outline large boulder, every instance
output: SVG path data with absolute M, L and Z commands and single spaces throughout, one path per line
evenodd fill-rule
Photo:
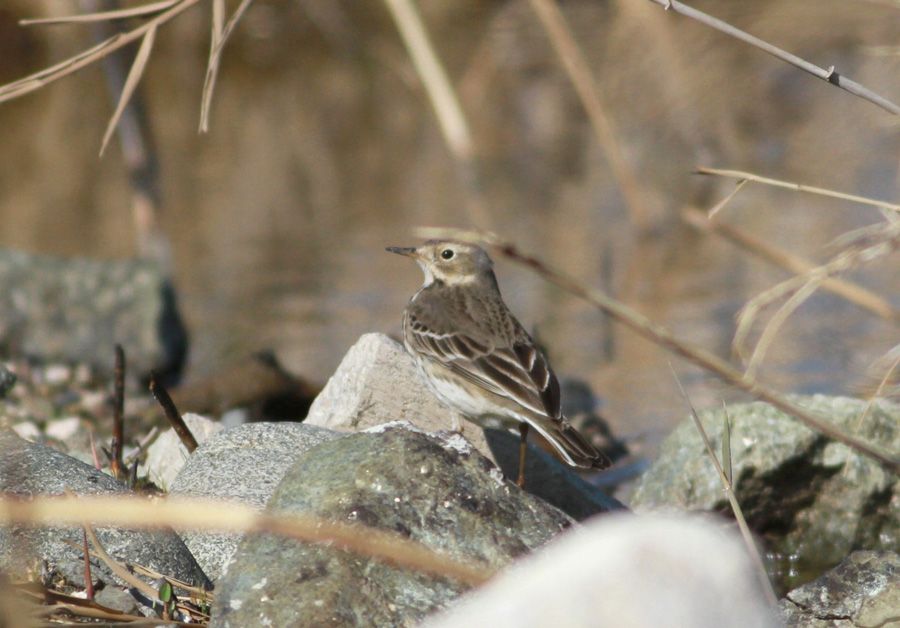
M 370 333 L 362 336 L 349 350 L 321 392 L 312 404 L 305 423 L 340 431 L 358 431 L 392 421 L 406 421 L 427 432 L 460 428 L 463 436 L 487 458 L 494 459 L 481 428 L 464 420 L 437 399 L 421 377 L 412 358 L 408 355 L 401 344 L 382 334 Z
M 187 348 L 187 335 L 177 309 L 173 286 L 158 264 L 143 260 L 102 261 L 79 258 L 64 259 L 34 255 L 18 251 L 0 249 L 0 344 L 13 353 L 54 361 L 89 364 L 107 374 L 112 372 L 115 344 L 123 345 L 127 356 L 130 372 L 142 376 L 153 370 L 165 374 L 177 374 L 183 363 Z
M 326 442 L 308 451 L 287 473 L 267 507 L 271 511 L 299 514 L 395 532 L 456 560 L 498 568 L 536 548 L 570 525 L 570 518 L 504 480 L 498 469 L 456 434 L 429 435 L 394 424 Z M 429 613 L 445 607 L 468 587 L 459 582 L 398 568 L 364 556 L 326 546 L 261 534 L 246 537 L 218 584 L 212 611 L 211 626 L 285 625 L 413 625 Z
M 837 564 L 854 549 L 900 551 L 900 479 L 879 463 L 815 431 L 768 404 L 759 402 L 729 406 L 727 412 L 731 422 L 731 445 L 735 493 L 750 526 L 785 563 L 784 572 L 819 573 Z M 637 512 L 660 511 L 727 511 L 729 507 L 717 475 L 691 418 L 683 421 L 663 444 L 658 459 L 642 478 L 630 505 Z M 865 414 L 867 402 L 851 398 L 820 396 L 794 398 L 798 404 L 830 419 L 835 426 L 890 451 L 900 451 L 900 406 L 883 400 L 875 402 Z M 724 420 L 722 408 L 699 414 L 716 453 L 721 451 Z

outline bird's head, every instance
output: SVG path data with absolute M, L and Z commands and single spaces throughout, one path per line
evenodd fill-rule
M 387 251 L 411 257 L 417 262 L 424 272 L 426 286 L 438 281 L 448 285 L 477 285 L 485 283 L 496 285 L 492 269 L 493 264 L 487 253 L 477 245 L 451 240 L 430 240 L 418 247 L 387 247 Z

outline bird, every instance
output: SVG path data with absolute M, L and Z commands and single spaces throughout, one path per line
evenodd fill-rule
M 424 274 L 424 283 L 408 302 L 402 317 L 403 343 L 429 387 L 438 399 L 470 421 L 482 427 L 499 427 L 519 431 L 520 443 L 517 485 L 524 486 L 524 471 L 528 432 L 532 428 L 545 438 L 567 465 L 579 468 L 606 468 L 611 462 L 590 444 L 562 415 L 559 383 L 545 355 L 503 301 L 490 257 L 484 249 L 472 243 L 450 240 L 429 240 L 417 247 L 387 247 L 387 251 L 415 259 Z

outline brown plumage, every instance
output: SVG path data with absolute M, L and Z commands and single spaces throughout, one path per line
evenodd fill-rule
M 468 419 L 483 426 L 517 427 L 522 424 L 532 427 L 544 436 L 569 465 L 585 468 L 608 466 L 609 461 L 582 437 L 561 415 L 559 383 L 546 358 L 502 300 L 490 259 L 480 247 L 466 243 L 447 241 L 430 241 L 417 248 L 388 248 L 393 252 L 413 257 L 425 272 L 425 284 L 410 300 L 403 317 L 404 344 L 438 398 Z

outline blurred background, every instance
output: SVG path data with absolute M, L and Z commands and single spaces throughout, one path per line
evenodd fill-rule
M 692 174 L 697 166 L 731 168 L 898 202 L 900 119 L 758 51 L 644 0 L 569 0 L 559 3 L 590 66 L 623 166 L 638 184 L 626 196 L 541 23 L 527 1 L 422 0 L 416 3 L 473 129 L 474 163 L 490 228 L 590 285 L 602 288 L 689 341 L 730 358 L 735 315 L 747 300 L 790 275 L 684 223 L 683 211 L 710 208 L 734 190 L 735 181 Z M 139 92 L 159 166 L 161 225 L 172 246 L 172 268 L 191 342 L 187 380 L 215 372 L 223 362 L 269 347 L 290 371 L 323 383 L 362 332 L 399 333 L 401 311 L 422 280 L 415 265 L 384 252 L 384 246 L 415 244 L 418 225 L 470 227 L 470 190 L 442 136 L 428 98 L 386 6 L 380 1 L 256 0 L 242 20 L 224 52 L 208 135 L 196 132 L 209 47 L 209 8 L 204 2 L 161 28 Z M 0 108 L 0 246 L 53 255 L 125 258 L 136 255 L 131 188 L 118 143 L 97 156 L 115 102 L 97 65 Z M 603 400 L 602 411 L 617 434 L 642 441 L 648 454 L 686 411 L 669 370 L 670 359 L 698 408 L 739 399 L 739 395 L 527 271 L 500 260 L 496 269 L 506 301 L 545 346 L 560 377 L 583 379 Z M 836 69 L 893 101 L 900 101 L 900 3 L 888 0 L 696 1 L 693 5 L 815 63 Z M 870 365 L 900 340 L 899 327 L 826 292 L 807 301 L 785 325 L 759 374 L 783 391 L 855 394 L 871 381 Z M 844 232 L 883 220 L 877 209 L 750 184 L 730 202 L 720 218 L 772 244 L 819 262 L 828 258 L 832 241 Z M 11 82 L 94 44 L 92 29 L 83 25 L 19 27 L 18 19 L 78 12 L 77 2 L 6 0 L 0 7 L 0 83 Z M 848 277 L 899 305 L 896 254 L 860 269 Z

